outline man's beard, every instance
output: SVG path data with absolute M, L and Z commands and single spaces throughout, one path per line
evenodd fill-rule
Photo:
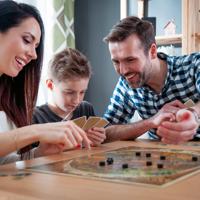
M 131 87 L 135 89 L 138 88 L 142 87 L 146 84 L 145 83 L 144 79 L 145 80 L 144 78 L 144 74 L 138 73 L 137 76 L 139 76 L 139 80 L 138 78 L 137 82 L 128 82 Z

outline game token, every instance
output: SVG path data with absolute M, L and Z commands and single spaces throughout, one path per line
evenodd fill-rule
M 147 161 L 146 164 L 146 166 L 152 166 L 152 162 L 151 161 Z
M 151 153 L 146 153 L 146 157 L 151 157 Z
M 194 156 L 192 157 L 192 161 L 198 161 L 198 157 Z
M 158 170 L 159 169 L 163 168 L 163 164 L 159 163 L 157 165 Z
M 99 164 L 99 166 L 105 166 L 105 161 L 100 161 Z
M 160 160 L 165 160 L 167 158 L 164 156 L 160 156 Z
M 128 168 L 128 164 L 127 163 L 123 163 L 125 164 L 122 164 L 122 169 L 127 169 Z
M 136 152 L 135 155 L 137 156 L 141 156 L 141 152 Z
M 109 157 L 107 159 L 107 164 L 109 165 L 113 164 L 114 161 L 113 158 Z

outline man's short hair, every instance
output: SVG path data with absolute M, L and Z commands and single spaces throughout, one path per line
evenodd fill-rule
M 148 53 L 148 51 L 153 43 L 157 43 L 155 41 L 155 34 L 153 26 L 149 21 L 143 20 L 137 17 L 133 16 L 130 16 L 123 19 L 115 25 L 112 28 L 110 32 L 103 40 L 106 42 L 120 42 L 124 40 L 129 37 L 129 36 L 134 34 L 137 35 L 140 40 L 142 46 L 143 46 L 145 53 Z

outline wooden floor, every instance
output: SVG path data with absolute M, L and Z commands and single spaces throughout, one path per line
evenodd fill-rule
M 35 166 L 43 164 L 52 163 L 59 161 L 96 153 L 98 153 L 128 146 L 149 147 L 167 148 L 174 149 L 179 149 L 200 151 L 200 146 L 181 146 L 167 145 L 165 146 L 159 143 L 146 141 L 124 142 L 120 141 L 102 145 L 101 147 L 98 147 L 91 150 L 79 150 L 69 151 L 59 155 L 55 155 L 24 162 L 19 162 L 9 165 L 0 166 L 0 174 L 9 175 L 0 177 L 0 200 L 15 199 L 19 200 L 36 199 L 54 199 L 59 200 L 63 199 L 84 200 L 100 200 L 104 199 L 115 200 L 135 199 L 142 200 L 146 199 L 151 200 L 168 200 L 166 199 L 175 200 L 195 200 L 200 199 L 200 194 L 199 190 L 200 182 L 200 175 L 199 171 L 189 177 L 163 188 L 153 187 L 148 187 L 143 185 L 133 184 L 124 184 L 85 178 L 83 177 L 76 177 L 65 175 L 46 173 L 42 173 L 33 171 L 29 174 L 27 170 L 27 176 L 17 177 L 14 175 L 21 170 L 25 171 L 27 167 Z

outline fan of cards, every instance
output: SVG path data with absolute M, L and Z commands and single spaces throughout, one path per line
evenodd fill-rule
M 74 123 L 81 128 L 86 131 L 94 127 L 104 127 L 110 123 L 105 119 L 100 117 L 92 116 L 91 116 L 87 119 L 86 115 L 81 117 L 77 118 L 73 120 Z M 191 107 L 195 105 L 193 101 L 190 98 L 188 101 L 184 103 L 187 107 Z
M 82 117 L 77 118 L 73 120 L 72 120 L 75 124 L 81 128 L 86 131 L 94 127 L 100 127 L 98 128 L 104 127 L 110 123 L 105 119 L 100 117 L 90 116 L 87 120 L 87 117 L 86 116 L 82 116 Z

